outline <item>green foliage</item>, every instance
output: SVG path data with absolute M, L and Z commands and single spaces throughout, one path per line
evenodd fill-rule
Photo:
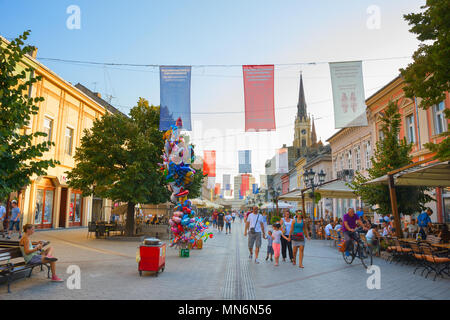
M 23 128 L 30 122 L 32 115 L 36 115 L 40 109 L 35 104 L 45 100 L 41 97 L 30 98 L 31 86 L 42 78 L 35 77 L 32 67 L 23 68 L 21 64 L 24 59 L 24 55 L 32 52 L 34 48 L 24 43 L 31 31 L 27 31 L 9 43 L 4 43 L 0 38 L 0 199 L 4 198 L 12 192 L 17 191 L 26 186 L 30 183 L 30 178 L 34 175 L 38 176 L 45 175 L 48 167 L 53 167 L 59 162 L 52 160 L 39 160 L 43 153 L 49 151 L 53 143 L 45 141 L 38 143 L 32 143 L 35 138 L 39 141 L 43 137 L 47 137 L 46 133 L 38 132 L 27 134 Z
M 271 225 L 275 224 L 276 223 L 281 220 L 281 217 L 277 216 L 273 216 L 270 221 Z
M 69 185 L 73 188 L 82 190 L 84 196 L 95 195 L 115 201 L 126 202 L 130 204 L 140 203 L 145 204 L 155 204 L 167 202 L 170 196 L 163 173 L 159 169 L 158 164 L 163 146 L 162 132 L 158 131 L 159 121 L 159 107 L 149 106 L 148 101 L 140 97 L 137 105 L 130 112 L 130 118 L 120 114 L 107 114 L 95 121 L 90 131 L 85 130 L 81 143 L 75 154 L 76 166 L 68 175 Z M 127 217 L 127 234 L 132 233 L 134 221 L 134 212 L 129 210 Z
M 194 174 L 192 183 L 188 186 L 187 185 L 186 189 L 189 190 L 188 198 L 191 199 L 197 198 L 201 196 L 202 186 L 204 179 L 208 176 L 203 174 L 203 170 L 201 169 L 197 169 L 199 170 L 195 170 L 195 174 Z
M 412 13 L 403 16 L 411 26 L 410 32 L 416 34 L 418 39 L 421 43 L 413 55 L 414 62 L 409 64 L 407 68 L 399 69 L 407 85 L 404 89 L 406 96 L 412 98 L 415 96 L 422 98 L 420 106 L 425 109 L 437 104 L 444 100 L 450 87 L 450 0 L 427 0 L 426 5 L 421 7 L 425 11 L 418 13 Z M 448 130 L 441 135 L 446 138 L 439 144 L 428 143 L 424 146 L 438 154 L 434 157 L 443 161 L 450 160 L 450 135 Z M 450 115 L 447 108 L 446 118 L 449 119 Z
M 353 181 L 348 184 L 362 199 L 366 203 L 372 205 L 378 205 L 377 213 L 384 214 L 391 212 L 391 206 L 388 186 L 384 185 L 366 185 L 363 183 L 382 176 L 393 170 L 400 168 L 412 163 L 412 159 L 410 155 L 412 145 L 407 143 L 405 139 L 399 140 L 398 137 L 400 128 L 401 120 L 398 110 L 397 104 L 391 101 L 388 105 L 381 120 L 382 124 L 381 129 L 385 138 L 377 142 L 374 156 L 371 160 L 372 166 L 368 170 L 369 174 L 367 178 L 357 172 Z M 424 192 L 429 188 L 421 187 L 410 187 L 396 186 L 396 193 L 399 212 L 405 214 L 409 215 L 424 209 L 424 205 L 433 199 Z

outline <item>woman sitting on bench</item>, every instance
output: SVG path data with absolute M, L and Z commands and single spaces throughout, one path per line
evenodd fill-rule
M 29 237 L 34 233 L 35 229 L 34 225 L 30 224 L 26 224 L 23 228 L 24 233 L 19 243 L 24 259 L 27 264 L 32 264 L 49 263 L 51 268 L 52 276 L 51 280 L 55 282 L 64 282 L 56 275 L 55 268 L 55 263 L 58 259 L 54 257 L 52 255 L 53 248 L 50 247 L 42 251 L 41 250 L 43 246 L 43 242 L 41 242 L 37 245 L 34 248 Z

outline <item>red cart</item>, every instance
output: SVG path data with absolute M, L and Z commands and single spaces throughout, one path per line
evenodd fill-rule
M 140 246 L 138 251 L 137 258 L 139 275 L 142 276 L 142 271 L 147 271 L 156 272 L 156 277 L 159 271 L 163 272 L 165 267 L 166 244 L 155 238 L 146 238 Z

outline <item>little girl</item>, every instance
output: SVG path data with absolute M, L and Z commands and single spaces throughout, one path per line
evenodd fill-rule
M 272 245 L 274 253 L 275 261 L 275 265 L 273 266 L 279 266 L 280 247 L 281 245 L 281 237 L 282 237 L 287 240 L 289 239 L 284 235 L 282 231 L 280 230 L 281 226 L 279 223 L 273 225 L 274 230 L 271 237 L 272 237 L 273 241 Z
M 268 235 L 267 240 L 268 240 L 267 253 L 266 262 L 269 258 L 270 255 L 270 261 L 273 261 L 273 255 L 274 251 L 272 245 L 273 240 L 272 237 L 272 231 L 268 231 Z

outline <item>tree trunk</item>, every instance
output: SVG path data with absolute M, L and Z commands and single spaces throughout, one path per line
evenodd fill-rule
M 135 232 L 135 203 L 131 202 L 128 202 L 127 207 L 127 216 L 125 230 L 125 235 L 128 236 L 133 236 Z

